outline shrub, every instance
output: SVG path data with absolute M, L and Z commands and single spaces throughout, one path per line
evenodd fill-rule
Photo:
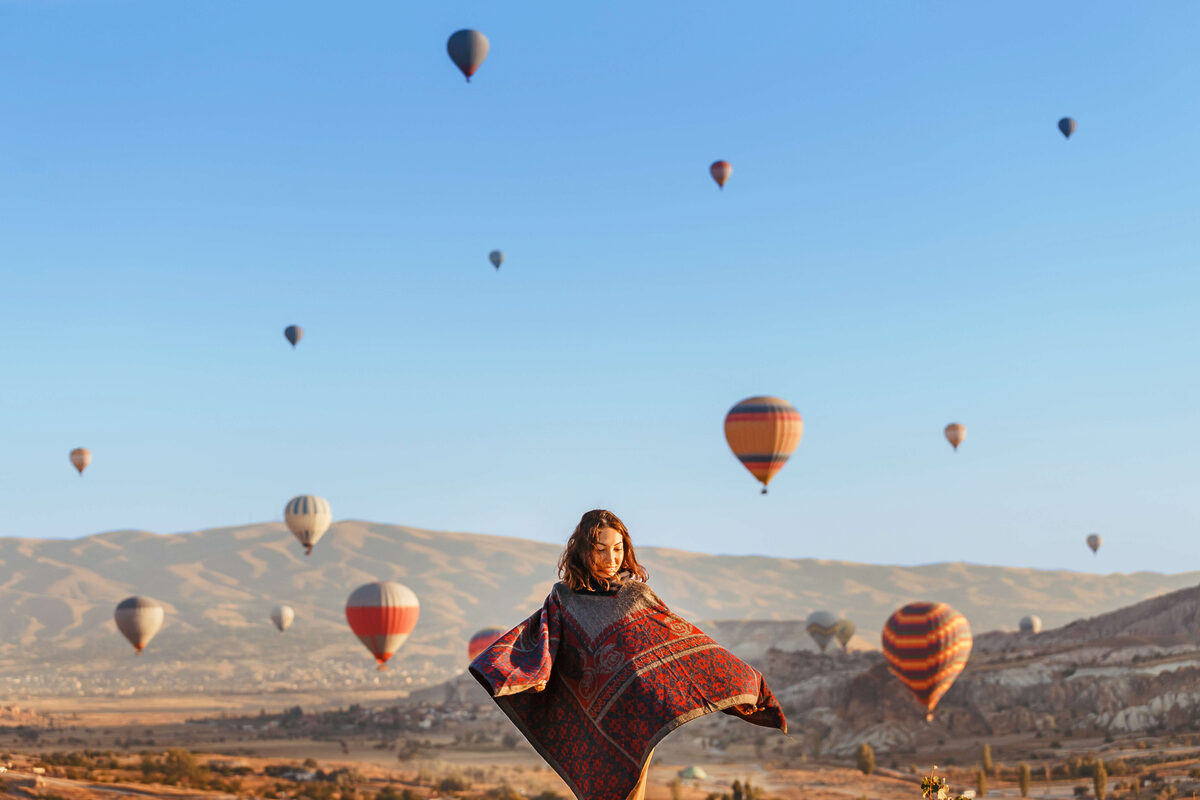
M 1024 798 L 1028 797 L 1031 779 L 1031 770 L 1029 765 L 1024 762 L 1020 762 L 1018 769 L 1018 780 L 1021 797 Z
M 984 743 L 982 747 L 981 760 L 983 771 L 988 775 L 995 776 L 995 770 L 989 743 Z
M 1097 800 L 1105 800 L 1106 796 L 1107 783 L 1108 777 L 1105 765 L 1102 760 L 1097 760 L 1095 767 L 1093 779 L 1094 789 L 1095 795 Z
M 987 793 L 987 776 L 983 769 L 976 770 L 976 797 L 981 798 L 985 797 Z

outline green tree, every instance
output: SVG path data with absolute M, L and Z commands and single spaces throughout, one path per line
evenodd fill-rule
M 857 753 L 857 766 L 864 775 L 869 775 L 873 774 L 875 767 L 875 754 L 872 747 L 868 743 L 864 742 L 859 745 Z
M 984 772 L 988 775 L 995 775 L 994 765 L 989 743 L 984 743 L 982 748 L 981 761 Z
M 1021 797 L 1024 798 L 1028 797 L 1031 780 L 1031 769 L 1028 763 L 1020 762 L 1018 769 L 1018 780 Z
M 979 769 L 976 773 L 976 797 L 981 798 L 985 797 L 987 793 L 987 776 L 983 769 Z
M 682 800 L 683 795 L 682 790 L 682 781 L 677 774 L 670 783 L 671 800 Z
M 1098 759 L 1096 763 L 1093 777 L 1094 789 L 1096 800 L 1105 800 L 1107 787 L 1108 776 L 1106 767 L 1103 760 Z

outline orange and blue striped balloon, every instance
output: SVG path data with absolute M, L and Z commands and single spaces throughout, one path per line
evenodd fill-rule
M 728 412 L 724 424 L 725 436 L 733 452 L 742 463 L 763 485 L 762 493 L 766 495 L 769 482 L 784 465 L 800 441 L 803 431 L 802 417 L 791 404 L 781 398 L 770 396 L 754 396 L 741 401 Z
M 945 603 L 917 602 L 908 604 L 891 615 L 882 631 L 882 647 L 891 672 L 906 685 L 926 711 L 926 720 L 931 721 L 935 707 L 965 667 L 972 648 L 973 640 L 966 618 Z

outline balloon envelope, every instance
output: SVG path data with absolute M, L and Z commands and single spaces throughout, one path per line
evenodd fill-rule
M 731 165 L 728 161 L 720 160 L 710 164 L 710 174 L 717 183 L 719 187 L 723 189 L 723 187 L 732 174 L 733 169 Z
M 70 461 L 77 470 L 80 476 L 90 463 L 91 459 L 91 454 L 89 450 L 85 448 L 74 448 L 69 455 Z
M 961 443 L 965 440 L 966 432 L 965 426 L 959 423 L 950 423 L 944 430 L 944 434 L 946 438 L 952 445 L 955 451 Z
M 330 505 L 325 499 L 311 495 L 301 495 L 290 500 L 285 507 L 285 523 L 304 547 L 307 555 L 311 554 L 313 547 L 331 525 L 332 518 Z
M 287 630 L 292 624 L 294 620 L 294 610 L 289 606 L 281 605 L 274 608 L 271 612 L 270 619 L 280 632 Z
M 1097 534 L 1094 533 L 1087 536 L 1086 541 L 1087 545 L 1095 555 L 1102 543 L 1101 537 Z
M 118 629 L 134 647 L 139 655 L 162 626 L 164 618 L 164 608 L 159 602 L 151 598 L 142 596 L 134 596 L 122 600 L 115 609 L 114 618 Z
M 489 255 L 489 259 L 495 268 L 499 269 L 504 260 L 504 256 L 502 252 L 498 250 L 493 250 Z
M 837 628 L 835 636 L 843 650 L 845 650 L 856 631 L 855 623 L 847 619 L 840 619 Z
M 732 451 L 742 463 L 763 485 L 764 495 L 770 481 L 786 463 L 799 442 L 803 432 L 803 422 L 801 416 L 791 404 L 781 398 L 769 396 L 755 396 L 741 401 L 728 412 L 724 425 L 725 436 Z
M 293 325 L 289 325 L 284 332 L 285 337 L 294 348 L 301 339 L 303 335 L 303 330 L 299 326 Z
M 1038 634 L 1042 629 L 1042 620 L 1037 615 L 1029 615 L 1022 618 L 1019 623 L 1019 629 L 1021 633 Z
M 475 633 L 468 642 L 468 661 L 472 661 L 506 632 L 506 628 L 492 627 L 483 629 Z
M 451 35 L 447 43 L 447 51 L 452 60 L 464 74 L 468 82 L 473 75 L 488 55 L 490 45 L 488 39 L 479 31 L 468 29 L 458 31 Z
M 839 623 L 839 619 L 829 611 L 820 610 L 812 613 L 806 618 L 806 629 L 823 653 L 827 646 L 837 633 Z
M 966 618 L 944 603 L 918 602 L 909 604 L 896 611 L 887 621 L 882 633 L 882 647 L 891 672 L 906 685 L 926 711 L 926 720 L 932 719 L 934 709 L 966 665 L 973 641 Z
M 1078 125 L 1073 118 L 1065 117 L 1059 120 L 1058 125 L 1059 130 L 1068 140 L 1075 131 Z
M 415 594 L 407 587 L 397 582 L 387 581 L 366 584 L 356 589 L 349 597 L 345 609 L 347 620 L 352 631 L 375 657 L 380 670 L 385 669 L 386 663 L 406 640 L 416 624 L 419 616 L 419 603 Z

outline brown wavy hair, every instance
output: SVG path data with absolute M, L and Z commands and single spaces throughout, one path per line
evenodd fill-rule
M 618 532 L 623 539 L 624 551 L 623 560 L 618 574 L 627 573 L 639 580 L 645 581 L 648 576 L 647 570 L 638 563 L 628 530 L 622 521 L 612 512 L 600 508 L 585 513 L 569 539 L 558 563 L 559 577 L 573 590 L 595 590 L 599 584 L 605 590 L 611 588 L 608 580 L 595 574 L 592 568 L 592 552 L 600 530 L 609 527 Z

